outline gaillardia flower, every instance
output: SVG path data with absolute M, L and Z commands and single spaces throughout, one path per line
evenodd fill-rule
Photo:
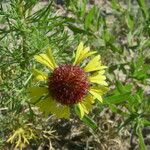
M 97 51 L 90 51 L 90 47 L 84 47 L 82 41 L 77 48 L 73 64 L 65 64 L 57 65 L 53 57 L 50 49 L 47 50 L 45 54 L 34 55 L 35 60 L 49 68 L 49 73 L 47 74 L 36 69 L 33 69 L 33 74 L 38 81 L 43 81 L 47 84 L 44 86 L 37 86 L 29 88 L 30 95 L 32 104 L 33 103 L 40 108 L 39 109 L 47 115 L 50 114 L 54 114 L 60 118 L 69 118 L 70 114 L 70 108 L 74 107 L 78 116 L 83 119 L 84 114 L 88 114 L 92 107 L 92 106 L 96 99 L 102 102 L 102 96 L 107 90 L 107 84 L 105 80 L 106 78 L 104 75 L 106 66 L 101 66 L 100 55 L 95 55 Z

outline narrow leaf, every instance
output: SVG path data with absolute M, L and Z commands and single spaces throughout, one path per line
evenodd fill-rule
M 95 121 L 91 118 L 86 115 L 84 115 L 84 117 L 82 119 L 83 122 L 91 128 L 94 129 L 98 128 L 97 127 L 97 125 Z

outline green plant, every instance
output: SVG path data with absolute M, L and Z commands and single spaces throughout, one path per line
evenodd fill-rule
M 55 133 L 59 132 L 58 126 L 59 120 L 51 116 L 45 118 L 29 101 L 27 94 L 27 88 L 31 86 L 33 79 L 31 71 L 35 66 L 35 62 L 33 60 L 33 56 L 37 54 L 42 53 L 49 47 L 53 50 L 52 52 L 56 59 L 56 62 L 62 63 L 70 61 L 73 53 L 74 55 L 74 49 L 80 41 L 84 41 L 85 45 L 90 46 L 92 50 L 96 51 L 101 55 L 102 63 L 108 66 L 107 73 L 107 82 L 109 82 L 110 91 L 104 97 L 103 103 L 98 102 L 93 111 L 79 120 L 73 115 L 73 119 L 69 119 L 69 124 L 66 120 L 62 120 L 64 126 L 67 128 L 69 136 L 65 136 L 60 140 L 64 141 L 60 144 L 57 138 L 53 138 L 53 140 L 49 140 L 50 135 L 46 133 L 48 141 L 44 137 L 35 142 L 37 140 L 30 140 L 29 146 L 37 149 L 41 143 L 47 146 L 47 143 L 57 146 L 69 141 L 78 139 L 72 129 L 79 127 L 79 133 L 84 132 L 79 137 L 83 138 L 81 143 L 85 148 L 85 143 L 96 149 L 98 145 L 103 146 L 101 140 L 104 141 L 106 135 L 103 137 L 100 136 L 102 128 L 101 123 L 106 116 L 105 111 L 109 110 L 108 116 L 115 115 L 122 121 L 118 121 L 114 116 L 112 120 L 116 127 L 112 133 L 108 132 L 109 136 L 113 133 L 113 138 L 121 132 L 127 130 L 130 134 L 132 148 L 132 138 L 135 137 L 139 141 L 140 149 L 145 150 L 146 147 L 142 131 L 146 126 L 150 127 L 150 104 L 149 100 L 150 70 L 150 23 L 149 2 L 144 0 L 128 1 L 111 0 L 104 4 L 99 5 L 99 3 L 94 5 L 89 4 L 87 0 L 72 1 L 66 0 L 63 6 L 59 6 L 53 1 L 43 2 L 39 0 L 33 0 L 29 1 L 21 0 L 11 0 L 9 1 L 1 0 L 0 7 L 0 61 L 1 59 L 0 69 L 0 135 L 1 133 L 0 142 L 1 149 L 15 147 L 14 144 L 10 145 L 6 142 L 9 136 L 13 134 L 20 127 L 31 122 L 34 129 L 37 135 L 44 135 L 43 131 L 51 131 L 50 128 L 52 126 L 57 129 Z M 98 143 L 93 145 L 92 140 L 88 144 L 83 140 L 90 136 Z M 106 125 L 109 121 L 104 120 Z M 82 129 L 84 125 L 85 130 Z

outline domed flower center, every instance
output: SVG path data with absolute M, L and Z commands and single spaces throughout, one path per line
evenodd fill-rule
M 62 104 L 68 105 L 75 104 L 81 101 L 83 97 L 87 94 L 89 86 L 89 81 L 88 83 L 87 75 L 79 66 L 67 65 L 61 65 L 53 71 L 52 75 L 49 78 L 49 91 L 51 95 L 55 98 L 55 100 Z

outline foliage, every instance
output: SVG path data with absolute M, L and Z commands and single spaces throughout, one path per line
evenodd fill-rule
M 114 113 L 122 119 L 121 123 L 114 120 L 117 124 L 116 133 L 125 130 L 131 131 L 130 135 L 132 140 L 133 134 L 139 139 L 139 145 L 141 150 L 146 150 L 142 133 L 143 128 L 150 125 L 150 99 L 149 101 L 150 75 L 150 15 L 148 5 L 145 0 L 137 0 L 133 2 L 131 0 L 123 1 L 113 0 L 109 1 L 105 9 L 98 4 L 92 5 L 86 0 L 66 0 L 62 6 L 52 1 L 46 2 L 42 2 L 39 0 L 24 1 L 26 0 L 11 0 L 9 1 L 1 0 L 0 7 L 0 49 L 1 53 L 0 58 L 1 62 L 0 67 L 0 99 L 0 135 L 0 146 L 9 148 L 17 146 L 6 143 L 11 135 L 13 135 L 28 124 L 31 123 L 30 127 L 25 131 L 28 132 L 31 128 L 36 133 L 36 137 L 42 135 L 42 138 L 37 139 L 25 132 L 28 141 L 25 144 L 29 143 L 30 147 L 39 147 L 38 143 L 47 143 L 46 136 L 50 144 L 52 139 L 57 139 L 57 135 L 51 130 L 50 125 L 55 127 L 55 123 L 59 121 L 51 116 L 47 119 L 40 114 L 35 107 L 30 104 L 27 94 L 27 87 L 31 86 L 32 76 L 31 71 L 34 66 L 33 56 L 45 51 L 46 47 L 51 47 L 57 62 L 62 63 L 69 61 L 73 52 L 73 48 L 77 46 L 80 41 L 82 41 L 101 54 L 103 63 L 108 66 L 107 75 L 107 79 L 111 90 L 104 97 L 104 103 L 98 102 L 97 106 L 89 116 L 85 116 L 81 121 L 74 117 L 76 121 L 89 127 L 94 137 L 101 131 L 98 120 L 99 116 L 108 108 L 110 113 Z M 35 141 L 37 145 L 34 145 Z

